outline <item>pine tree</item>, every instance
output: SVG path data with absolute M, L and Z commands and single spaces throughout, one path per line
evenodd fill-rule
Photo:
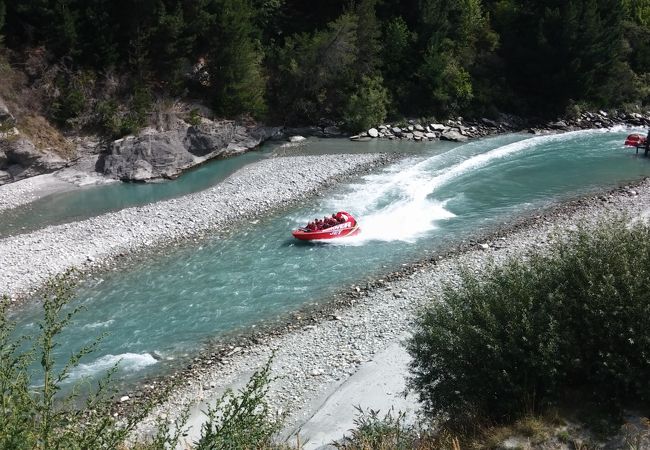
M 117 13 L 113 9 L 113 0 L 86 0 L 83 4 L 83 12 L 80 17 L 79 30 L 81 37 L 81 51 L 84 62 L 99 70 L 113 67 L 117 65 L 123 55 L 120 51 L 116 38 L 116 33 L 119 28 L 116 17 Z
M 174 1 L 167 7 L 161 2 L 159 10 L 155 12 L 156 20 L 151 40 L 153 51 L 155 55 L 154 65 L 160 78 L 166 82 L 168 91 L 173 94 L 182 94 L 184 90 L 184 76 L 187 71 L 189 64 L 188 58 L 192 56 L 194 43 L 196 35 L 187 29 L 182 4 L 178 1 Z
M 264 113 L 266 108 L 265 99 L 265 80 L 262 74 L 262 53 L 259 41 L 254 39 L 255 31 L 252 23 L 253 13 L 250 0 L 222 0 L 221 6 L 214 30 L 214 37 L 208 59 L 211 89 L 214 97 L 215 108 L 220 114 L 229 115 L 246 114 L 259 115 Z
M 0 0 L 0 33 L 2 32 L 5 23 L 6 9 L 5 5 L 4 0 Z M 1 36 L 0 34 L 0 38 L 1 40 Z
M 376 14 L 377 0 L 360 0 L 356 6 L 355 11 L 357 18 L 356 38 L 358 51 L 357 63 L 359 81 L 364 76 L 369 76 L 374 73 L 379 64 L 381 31 Z

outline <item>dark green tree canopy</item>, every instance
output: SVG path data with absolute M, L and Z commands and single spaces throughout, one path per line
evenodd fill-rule
M 381 86 L 374 85 L 372 92 L 386 92 L 386 111 L 390 116 L 419 115 L 480 115 L 499 110 L 529 115 L 552 116 L 563 113 L 569 103 L 599 108 L 647 104 L 650 99 L 650 0 L 641 0 L 351 0 L 149 0 L 0 0 L 0 29 L 17 62 L 34 48 L 44 48 L 50 65 L 65 63 L 68 74 L 59 78 L 60 92 L 79 90 L 79 72 L 99 82 L 109 73 L 120 78 L 124 93 L 110 98 L 116 108 L 130 104 L 136 87 L 150 96 L 189 97 L 211 106 L 220 115 L 249 114 L 277 122 L 312 123 L 325 119 L 339 123 L 362 103 L 358 93 L 367 92 L 368 80 L 380 80 Z M 82 97 L 77 92 L 62 121 L 67 122 L 80 110 Z

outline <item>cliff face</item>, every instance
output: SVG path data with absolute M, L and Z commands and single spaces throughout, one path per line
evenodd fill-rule
M 65 166 L 67 161 L 50 149 L 38 149 L 30 139 L 16 127 L 16 120 L 0 97 L 0 185 L 33 176 L 52 172 Z
M 138 134 L 113 141 L 104 146 L 104 153 L 95 169 L 108 177 L 128 181 L 144 181 L 162 178 L 173 178 L 190 168 L 213 158 L 230 156 L 246 152 L 279 133 L 281 128 L 252 125 L 245 126 L 229 120 L 214 121 L 201 117 L 196 124 L 191 125 L 180 119 L 174 119 L 171 125 L 163 130 L 148 127 Z M 29 177 L 56 171 L 70 164 L 76 155 L 88 153 L 82 148 L 76 148 L 70 139 L 65 138 L 44 119 L 39 116 L 31 116 L 26 120 L 17 121 L 4 101 L 0 98 L 0 185 L 20 180 Z M 29 133 L 20 130 L 23 126 L 29 129 Z
M 102 170 L 105 175 L 126 181 L 145 181 L 158 178 L 173 178 L 179 175 L 185 170 L 213 158 L 230 156 L 242 153 L 256 147 L 266 140 L 279 133 L 280 128 L 254 126 L 246 127 L 231 121 L 214 121 L 202 118 L 198 124 L 192 125 L 177 119 L 170 130 L 162 131 L 147 129 L 135 136 L 129 136 L 112 142 L 105 157 Z

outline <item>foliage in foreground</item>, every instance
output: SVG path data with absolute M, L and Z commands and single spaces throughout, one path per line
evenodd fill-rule
M 391 410 L 382 416 L 378 410 L 364 410 L 357 408 L 359 414 L 354 422 L 355 426 L 345 438 L 333 445 L 338 449 L 343 450 L 433 450 L 442 449 L 459 450 L 458 440 L 453 438 L 449 433 L 443 432 L 434 433 L 418 424 L 408 423 L 404 413 Z
M 499 421 L 515 419 L 528 412 L 535 413 L 559 402 L 576 402 L 618 415 L 629 401 L 646 409 L 650 406 L 650 305 L 650 225 L 637 223 L 631 226 L 621 217 L 590 226 L 585 224 L 564 238 L 556 237 L 547 253 L 530 256 L 526 261 L 512 259 L 501 265 L 491 265 L 478 276 L 468 270 L 463 272 L 458 286 L 447 286 L 440 299 L 429 307 L 419 320 L 416 333 L 408 345 L 413 358 L 411 386 L 418 391 L 426 410 L 432 417 L 444 413 L 457 420 L 479 418 Z
M 43 320 L 39 323 L 40 333 L 36 336 L 25 336 L 15 337 L 15 325 L 8 320 L 7 314 L 9 303 L 5 298 L 0 304 L 0 392 L 2 399 L 0 414 L 0 448 L 25 449 L 38 449 L 61 448 L 71 449 L 102 448 L 115 448 L 122 442 L 135 425 L 149 410 L 145 407 L 139 414 L 118 423 L 111 415 L 110 393 L 108 386 L 111 373 L 99 383 L 96 390 L 88 395 L 83 411 L 76 409 L 73 404 L 77 398 L 79 386 L 63 399 L 59 398 L 63 384 L 82 358 L 92 352 L 98 344 L 98 340 L 74 352 L 63 368 L 55 368 L 54 353 L 57 337 L 70 322 L 77 310 L 66 311 L 65 307 L 71 298 L 73 286 L 70 280 L 71 273 L 50 280 L 43 293 Z M 38 370 L 33 369 L 38 362 Z
M 42 292 L 43 318 L 39 325 L 40 331 L 36 336 L 17 336 L 16 325 L 8 318 L 9 300 L 4 297 L 0 302 L 0 449 L 125 449 L 129 445 L 139 450 L 160 450 L 175 447 L 181 439 L 188 419 L 187 410 L 173 423 L 161 420 L 153 437 L 147 442 L 125 444 L 126 439 L 140 421 L 152 411 L 153 403 L 142 405 L 123 418 L 117 419 L 111 415 L 115 392 L 111 389 L 111 376 L 117 370 L 116 366 L 88 392 L 82 408 L 77 407 L 82 384 L 77 384 L 68 396 L 62 394 L 63 385 L 82 358 L 91 354 L 98 346 L 100 339 L 76 351 L 62 368 L 56 368 L 54 356 L 58 336 L 70 323 L 78 309 L 70 307 L 74 286 L 71 272 L 51 279 Z M 202 427 L 199 440 L 190 446 L 199 449 L 229 449 L 274 448 L 271 439 L 280 426 L 280 421 L 271 414 L 265 399 L 270 380 L 270 360 L 263 368 L 253 374 L 246 386 L 236 393 L 228 389 L 207 412 L 208 420 Z

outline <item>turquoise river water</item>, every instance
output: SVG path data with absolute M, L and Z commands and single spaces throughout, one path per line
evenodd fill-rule
M 589 131 L 543 136 L 516 134 L 494 137 L 463 144 L 439 143 L 409 144 L 375 141 L 366 145 L 339 140 L 313 141 L 301 153 L 324 153 L 352 151 L 393 151 L 404 148 L 412 155 L 391 166 L 350 181 L 300 205 L 243 227 L 237 232 L 150 259 L 127 270 L 107 273 L 86 282 L 78 291 L 75 303 L 86 306 L 74 319 L 74 325 L 64 332 L 57 356 L 62 362 L 72 351 L 102 333 L 107 333 L 98 352 L 86 358 L 73 374 L 72 380 L 95 376 L 121 360 L 119 375 L 126 382 L 151 374 L 161 374 L 200 351 L 208 340 L 247 330 L 309 304 L 321 301 L 337 291 L 421 258 L 479 232 L 490 230 L 502 223 L 558 201 L 603 188 L 611 187 L 650 175 L 650 160 L 621 147 L 628 130 L 621 129 Z M 360 236 L 330 243 L 304 244 L 291 239 L 290 230 L 313 218 L 342 209 L 355 214 L 362 228 Z M 20 312 L 21 330 L 37 329 L 37 309 L 32 306 Z

